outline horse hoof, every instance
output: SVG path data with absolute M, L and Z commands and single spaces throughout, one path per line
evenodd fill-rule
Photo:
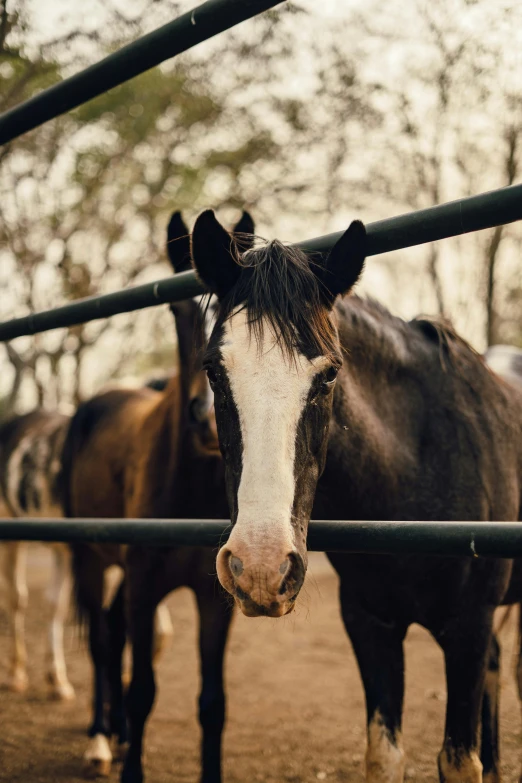
M 111 772 L 111 761 L 107 760 L 98 760 L 92 759 L 85 762 L 85 777 L 90 780 L 100 778 L 109 777 Z
M 75 692 L 73 686 L 68 681 L 62 682 L 57 682 L 55 677 L 51 674 L 48 674 L 47 680 L 50 687 L 49 697 L 53 700 L 64 701 L 73 701 L 75 698 Z
M 12 674 L 6 684 L 6 688 L 10 691 L 16 693 L 23 693 L 27 691 L 29 682 L 26 672 L 18 671 Z
M 85 770 L 85 776 L 91 779 L 95 778 L 106 777 L 110 775 L 112 763 L 112 755 L 107 737 L 103 734 L 97 734 L 89 741 L 89 746 L 84 756 Z

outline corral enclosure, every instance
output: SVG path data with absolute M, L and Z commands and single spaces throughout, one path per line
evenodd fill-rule
M 254 212 L 260 235 L 296 241 L 343 228 L 358 213 L 368 222 L 518 182 L 520 149 L 517 89 L 521 46 L 503 47 L 503 38 L 518 35 L 520 6 L 512 1 L 497 10 L 493 4 L 439 1 L 429 11 L 414 2 L 410 27 L 405 35 L 401 3 L 388 3 L 385 14 L 379 4 L 336 2 L 323 9 L 313 3 L 288 2 L 212 40 L 11 144 L 2 157 L 1 284 L 7 294 L 0 303 L 2 320 L 83 296 L 110 291 L 165 275 L 163 233 L 171 208 L 185 209 L 189 218 L 212 203 L 227 216 L 246 205 Z M 361 287 L 405 317 L 443 310 L 480 351 L 489 342 L 517 342 L 519 228 L 513 228 L 386 255 L 369 263 Z M 160 309 L 130 317 L 123 314 L 108 322 L 77 327 L 10 345 L 0 380 L 0 395 L 15 396 L 18 411 L 40 400 L 49 406 L 69 404 L 117 375 L 142 374 L 173 358 L 166 313 Z M 80 23 L 66 3 L 48 1 L 45 19 L 31 0 L 16 4 L 20 17 L 8 38 L 1 76 L 6 108 L 96 61 L 101 56 L 193 7 L 191 3 L 162 2 L 145 11 L 138 0 L 126 7 L 127 17 L 117 16 L 118 4 L 93 2 Z M 20 70 L 11 71 L 14 53 Z
M 224 741 L 224 776 L 229 783 L 243 783 L 246 779 L 263 783 L 313 783 L 324 780 L 336 783 L 363 783 L 364 777 L 365 726 L 364 698 L 355 660 L 340 620 L 337 596 L 337 578 L 323 555 L 311 555 L 310 571 L 299 611 L 284 621 L 235 617 L 228 646 L 226 678 L 229 692 L 229 718 Z M 71 679 L 78 693 L 78 703 L 70 705 L 48 702 L 44 680 L 42 640 L 46 631 L 46 602 L 42 595 L 49 579 L 49 555 L 35 544 L 31 553 L 30 586 L 32 594 L 28 616 L 28 643 L 31 657 L 30 688 L 28 695 L 2 693 L 2 745 L 0 780 L 11 783 L 64 781 L 78 783 L 85 780 L 81 759 L 85 746 L 85 719 L 89 709 L 90 673 L 84 645 L 80 645 L 74 626 L 69 626 L 66 650 Z M 188 783 L 197 779 L 199 730 L 196 719 L 196 698 L 198 686 L 195 606 L 189 590 L 175 592 L 168 600 L 175 627 L 175 638 L 158 667 L 158 699 L 147 730 L 145 772 L 156 783 Z M 426 631 L 414 625 L 406 640 L 405 746 L 407 753 L 406 780 L 413 783 L 437 783 L 436 757 L 443 733 L 445 698 L 443 659 L 438 647 Z M 505 781 L 517 780 L 520 757 L 520 716 L 513 671 L 516 632 L 514 615 L 500 638 L 503 650 L 501 715 L 500 719 L 502 772 Z M 3 620 L 0 641 L 0 657 L 5 662 L 8 647 Z
M 162 282 L 159 231 L 172 207 L 181 206 L 194 213 L 210 197 L 229 215 L 245 204 L 259 209 L 263 227 L 283 226 L 307 249 L 327 251 L 355 208 L 368 216 L 369 257 L 431 242 L 409 268 L 424 268 L 424 290 L 407 293 L 400 304 L 407 311 L 415 304 L 428 302 L 442 313 L 449 306 L 480 349 L 500 338 L 520 341 L 520 302 L 519 227 L 504 228 L 522 218 L 522 185 L 518 185 L 522 126 L 516 107 L 518 85 L 505 79 L 498 144 L 491 141 L 491 126 L 480 138 L 463 134 L 465 144 L 451 146 L 470 105 L 455 110 L 472 73 L 486 74 L 498 40 L 486 41 L 481 65 L 467 59 L 470 23 L 483 33 L 492 17 L 471 18 L 462 4 L 463 27 L 453 25 L 452 8 L 441 0 L 433 17 L 419 4 L 416 10 L 437 45 L 442 30 L 448 43 L 422 73 L 412 74 L 411 96 L 416 96 L 436 61 L 435 97 L 428 107 L 447 127 L 435 122 L 435 137 L 422 135 L 422 98 L 412 113 L 408 95 L 395 96 L 378 83 L 370 106 L 365 103 L 371 70 L 365 62 L 365 82 L 332 36 L 331 65 L 337 83 L 331 94 L 334 118 L 340 89 L 351 95 L 340 116 L 352 125 L 351 110 L 359 123 L 354 136 L 327 140 L 317 128 L 302 157 L 286 157 L 285 149 L 298 145 L 307 117 L 295 97 L 273 94 L 269 111 L 283 107 L 285 130 L 278 116 L 269 132 L 262 121 L 252 139 L 236 138 L 229 114 L 217 104 L 218 93 L 205 92 L 205 68 L 196 57 L 193 73 L 162 71 L 165 82 L 157 89 L 146 73 L 141 86 L 160 100 L 149 112 L 143 99 L 121 89 L 118 99 L 78 110 L 69 129 L 75 140 L 68 151 L 78 171 L 67 171 L 70 215 L 66 199 L 52 212 L 45 212 L 46 174 L 39 171 L 36 200 L 17 188 L 27 175 L 27 160 L 38 161 L 38 142 L 45 130 L 30 135 L 26 162 L 23 139 L 7 149 L 4 188 L 14 181 L 19 203 L 7 201 L 3 281 L 10 297 L 2 302 L 1 340 L 26 339 L 5 348 L 12 379 L 6 385 L 8 405 L 23 408 L 31 397 L 44 404 L 76 402 L 100 380 L 95 371 L 97 351 L 115 355 L 125 346 L 125 360 L 111 371 L 116 374 L 172 361 L 163 323 L 148 310 L 129 318 L 123 313 L 186 297 L 201 291 L 192 273 Z M 227 672 L 229 711 L 224 750 L 225 780 L 302 783 L 316 780 L 363 781 L 365 736 L 364 699 L 355 660 L 339 617 L 336 577 L 324 557 L 315 553 L 298 611 L 284 621 L 235 619 L 228 649 Z M 83 780 L 81 764 L 90 694 L 90 672 L 75 626 L 69 626 L 67 654 L 78 701 L 75 707 L 47 703 L 38 651 L 47 621 L 42 587 L 47 581 L 49 565 L 36 545 L 30 554 L 30 586 L 34 595 L 27 621 L 32 685 L 27 696 L 6 693 L 1 706 L 4 726 L 0 780 L 19 781 Z M 193 781 L 198 776 L 198 731 L 195 705 L 198 685 L 195 612 L 191 595 L 184 589 L 169 598 L 175 629 L 174 643 L 158 667 L 158 700 L 147 730 L 145 768 L 150 780 Z M 404 731 L 407 781 L 437 781 L 436 759 L 443 733 L 445 691 L 442 655 L 427 632 L 414 625 L 406 640 L 406 689 Z M 519 767 L 519 710 L 511 667 L 516 646 L 515 611 L 502 635 L 501 759 L 505 780 L 515 780 Z M 276 46 L 276 65 L 302 62 L 302 57 L 282 46 L 277 34 L 308 10 L 290 2 L 288 16 L 268 13 L 260 45 L 251 31 L 234 55 L 254 64 L 266 38 L 265 66 Z M 462 269 L 452 279 L 451 264 L 463 247 L 469 261 L 471 244 L 457 237 L 444 257 L 434 241 L 488 228 L 474 242 L 481 269 L 472 302 L 484 312 L 476 319 L 464 299 L 469 281 Z M 401 130 L 390 154 L 396 165 L 392 172 L 381 159 L 360 170 L 365 161 L 359 141 L 373 130 L 385 150 L 390 127 L 381 119 L 399 108 Z M 316 154 L 315 166 L 330 173 L 334 184 L 307 201 L 306 185 L 289 178 L 289 171 L 303 171 Z M 246 95 L 253 106 L 266 84 L 248 83 L 254 74 L 246 69 L 236 107 L 238 118 L 245 116 Z M 154 144 L 168 156 L 169 132 L 178 122 L 191 133 L 177 141 L 181 156 L 169 158 L 167 177 Z M 372 284 L 385 281 L 389 293 L 403 292 L 391 258 L 369 276 Z M 223 126 L 195 162 L 191 157 L 190 140 L 206 133 L 224 116 Z M 487 151 L 489 138 L 500 176 L 479 173 L 471 160 Z M 338 233 L 312 239 L 299 232 L 311 223 L 308 215 L 324 214 L 315 233 L 334 230 Z M 110 179 L 119 177 L 118 161 L 127 155 L 138 165 L 122 177 L 123 187 L 117 191 Z M 109 321 L 83 327 L 84 322 L 114 313 L 128 319 L 113 331 Z M 390 39 L 389 29 L 374 30 L 363 20 L 369 41 Z M 168 115 L 169 90 L 175 90 L 181 108 L 177 115 Z M 349 206 L 338 194 L 348 186 L 361 192 Z M 141 255 L 156 253 L 150 269 L 133 255 L 133 242 Z M 46 248 L 42 276 L 31 273 L 41 260 L 38 238 Z M 318 140 L 334 150 L 325 164 L 317 150 Z M 36 205 L 35 224 L 42 222 L 41 236 L 32 233 L 30 208 Z M 67 74 L 67 67 L 54 63 L 49 81 Z M 502 530 L 491 526 L 489 545 L 499 546 Z M 504 532 L 521 547 L 520 524 Z M 279 155 L 285 164 L 275 179 L 269 177 Z M 91 148 L 88 135 L 90 123 L 101 136 Z M 57 327 L 62 330 L 33 340 L 27 336 Z M 322 67 L 315 98 L 328 82 Z M 457 61 L 457 92 L 448 98 Z M 115 160 L 115 167 L 101 189 L 96 188 Z M 75 299 L 83 300 L 55 312 L 54 306 Z M 1 638 L 0 656 L 7 658 L 7 637 Z M 303 194 L 302 216 L 291 214 Z M 491 84 L 482 89 L 491 111 Z M 359 9 L 346 20 L 361 24 Z M 402 173 L 406 187 L 393 190 Z M 128 283 L 144 283 L 142 288 L 128 291 Z M 118 117 L 118 100 L 129 112 Z M 14 75 L 6 67 L 1 73 L 7 81 Z M 66 226 L 56 245 L 51 228 L 58 234 Z M 107 296 L 85 302 L 90 294 Z M 477 554 L 472 534 L 470 555 Z M 290 213 L 277 224 L 284 207 Z M 16 277 L 18 256 L 23 274 Z M 197 14 L 187 24 L 197 27 Z M 106 224 L 117 225 L 114 236 Z

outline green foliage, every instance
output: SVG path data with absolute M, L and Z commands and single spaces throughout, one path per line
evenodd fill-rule
M 241 36 L 230 36 L 223 49 L 213 45 L 206 58 L 186 56 L 143 74 L 9 144 L 0 160 L 0 247 L 15 273 L 4 280 L 9 296 L 3 298 L 3 318 L 128 285 L 164 260 L 165 227 L 172 209 L 186 210 L 189 216 L 205 206 L 243 208 L 245 201 L 243 172 L 277 161 L 281 148 L 264 121 L 249 104 L 234 103 L 234 94 L 247 83 L 254 68 L 256 85 L 268 85 L 274 77 L 273 66 L 279 56 L 287 57 L 290 46 L 283 34 L 278 42 L 278 27 L 282 12 L 265 16 L 257 25 L 270 56 L 263 56 L 257 35 L 245 51 Z M 129 371 L 139 355 L 159 360 L 163 349 L 152 341 L 168 335 L 163 327 L 153 334 L 156 313 L 70 328 L 58 343 L 52 333 L 13 350 L 10 360 L 17 373 L 33 379 L 40 401 L 51 405 L 63 398 L 79 398 L 84 363 L 93 352 L 100 356 L 101 377 Z M 62 65 L 70 66 L 77 36 L 90 38 L 80 30 L 45 47 L 30 45 L 32 29 L 22 13 L 9 17 L 9 28 L 0 40 L 0 90 L 5 107 L 18 103 L 63 78 Z M 106 32 L 95 35 L 97 59 L 142 34 L 142 21 L 129 25 L 125 36 L 121 34 L 118 15 L 117 33 L 109 44 Z M 284 112 L 274 104 L 283 124 L 288 122 Z M 215 79 L 216 72 L 226 77 L 222 83 Z
M 158 120 L 167 113 L 171 115 L 178 127 L 186 129 L 197 123 L 210 124 L 219 116 L 220 108 L 208 91 L 191 81 L 190 76 L 179 67 L 169 72 L 155 68 L 81 106 L 72 115 L 80 125 L 100 121 L 115 129 L 126 141 L 136 144 L 157 133 Z

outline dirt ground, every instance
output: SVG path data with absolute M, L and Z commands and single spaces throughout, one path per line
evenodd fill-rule
M 362 783 L 365 746 L 363 694 L 353 654 L 342 627 L 338 609 L 336 576 L 323 555 L 313 555 L 303 597 L 295 614 L 283 620 L 235 618 L 227 653 L 228 717 L 224 746 L 224 783 L 308 783 L 319 780 Z M 50 560 L 46 550 L 36 546 L 31 550 L 29 574 L 30 600 L 27 623 L 31 687 L 26 695 L 1 692 L 0 780 L 15 783 L 74 783 L 84 780 L 82 762 L 89 714 L 91 672 L 87 656 L 71 624 L 67 638 L 67 655 L 70 677 L 77 691 L 77 700 L 70 705 L 48 701 L 44 681 L 44 658 L 49 610 L 45 597 Z M 195 605 L 190 591 L 184 590 L 171 595 L 169 603 L 175 626 L 175 639 L 158 667 L 159 694 L 147 731 L 145 767 L 147 783 L 197 783 L 199 774 L 196 702 L 198 688 Z M 442 737 L 445 704 L 442 655 L 428 633 L 415 625 L 406 639 L 406 683 L 404 741 L 407 755 L 406 780 L 437 783 L 436 757 Z M 514 625 L 512 621 L 502 636 L 503 660 L 501 722 L 503 782 L 518 781 L 520 733 L 520 716 L 513 675 Z M 6 617 L 4 612 L 0 616 L 0 655 L 5 675 L 9 646 Z M 114 771 L 111 780 L 118 780 L 118 770 Z

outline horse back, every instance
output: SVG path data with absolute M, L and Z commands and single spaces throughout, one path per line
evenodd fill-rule
M 70 417 L 57 413 L 51 413 L 41 410 L 35 410 L 30 413 L 14 416 L 0 426 L 0 487 L 3 504 L 9 515 L 15 517 L 27 515 L 46 517 L 62 515 L 60 486 L 61 482 L 61 461 L 60 457 Z
M 338 308 L 340 338 L 345 358 L 335 393 L 329 452 L 323 485 L 332 508 L 331 514 L 345 512 L 341 518 L 447 520 L 513 520 L 519 517 L 522 489 L 522 393 L 491 372 L 480 356 L 445 323 L 425 319 L 406 322 L 393 316 L 376 303 L 351 297 Z
M 125 488 L 129 471 L 136 456 L 136 437 L 140 425 L 157 403 L 160 393 L 147 389 L 118 389 L 99 394 L 79 406 L 71 421 L 62 455 L 63 472 L 62 493 L 66 516 L 111 517 L 125 517 Z

